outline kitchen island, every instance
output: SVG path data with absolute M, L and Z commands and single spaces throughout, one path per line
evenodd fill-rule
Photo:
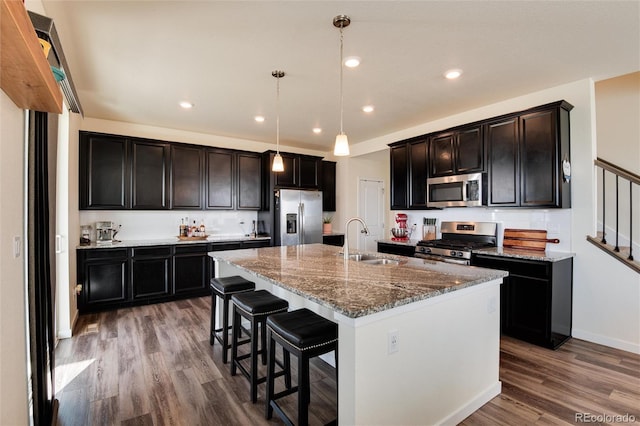
M 462 420 L 500 392 L 501 386 L 498 378 L 499 358 L 499 309 L 500 285 L 506 272 L 412 258 L 383 256 L 399 261 L 384 264 L 342 259 L 339 247 L 317 244 L 229 251 L 210 252 L 210 256 L 216 261 L 216 276 L 240 275 L 256 283 L 256 288 L 264 288 L 289 301 L 291 309 L 306 307 L 339 324 L 339 424 L 454 424 Z

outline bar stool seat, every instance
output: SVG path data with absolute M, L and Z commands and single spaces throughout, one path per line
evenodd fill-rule
M 310 401 L 309 359 L 335 350 L 336 376 L 337 380 L 338 346 L 338 325 L 305 308 L 294 311 L 272 315 L 267 318 L 268 348 L 267 379 L 266 408 L 265 417 L 270 420 L 274 409 L 286 424 L 293 424 L 276 401 L 281 398 L 296 392 L 298 393 L 298 425 L 308 425 L 308 405 Z M 298 360 L 298 386 L 290 388 L 275 394 L 274 370 L 275 350 L 276 343 L 282 345 L 285 352 L 295 355 Z
M 231 346 L 228 341 L 229 319 L 229 302 L 233 294 L 253 291 L 255 288 L 255 283 L 240 276 L 229 276 L 225 277 L 212 278 L 210 281 L 210 287 L 212 291 L 211 325 L 210 334 L 210 345 L 213 345 L 216 338 L 222 345 L 222 353 L 223 363 L 227 364 L 228 356 L 228 350 Z M 216 312 L 216 305 L 218 296 L 223 302 L 223 315 L 221 328 L 216 328 L 216 322 L 215 318 Z M 221 332 L 221 337 L 217 334 Z
M 252 403 L 257 401 L 257 385 L 266 381 L 266 376 L 258 378 L 257 359 L 260 354 L 262 358 L 262 365 L 266 364 L 266 320 L 271 314 L 286 312 L 289 306 L 287 301 L 276 296 L 265 290 L 257 290 L 257 291 L 234 294 L 231 298 L 233 305 L 233 318 L 231 350 L 231 365 L 230 372 L 233 377 L 238 368 L 250 382 Z M 285 381 L 290 388 L 290 369 L 289 356 L 285 353 L 284 364 L 279 364 L 283 369 L 275 375 L 285 375 Z M 250 329 L 249 338 L 240 342 L 241 326 L 242 317 L 250 322 Z M 251 347 L 249 354 L 238 355 L 238 347 L 249 342 Z M 250 357 L 250 367 L 248 371 L 241 361 Z M 260 337 L 260 347 L 258 347 L 258 337 Z

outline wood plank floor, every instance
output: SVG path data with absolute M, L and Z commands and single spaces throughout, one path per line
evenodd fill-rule
M 258 404 L 250 403 L 248 382 L 241 374 L 231 377 L 228 366 L 221 363 L 220 344 L 209 345 L 210 298 L 205 297 L 81 316 L 71 339 L 60 340 L 56 351 L 56 396 L 60 402 L 58 425 L 246 425 L 283 424 L 275 417 L 270 422 L 264 419 L 264 385 L 259 385 Z M 578 424 L 580 412 L 599 416 L 597 424 L 619 423 L 640 424 L 640 356 L 573 339 L 555 352 L 505 337 L 501 341 L 500 377 L 504 392 L 463 421 L 462 425 Z M 334 370 L 317 359 L 311 366 L 311 389 L 310 424 L 325 424 L 335 418 L 336 411 Z M 288 412 L 295 414 L 296 396 L 289 396 L 284 405 Z

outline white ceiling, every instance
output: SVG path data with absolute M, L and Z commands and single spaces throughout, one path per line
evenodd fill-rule
M 344 128 L 352 144 L 432 120 L 513 97 L 589 77 L 599 80 L 640 70 L 640 1 L 186 1 L 100 1 L 42 0 L 47 15 L 54 19 L 86 117 L 122 121 L 275 143 L 276 80 L 270 73 L 278 68 L 288 74 L 281 80 L 280 115 L 281 144 L 297 147 L 330 151 L 339 126 L 339 30 L 332 25 L 333 17 L 341 13 L 351 17 L 351 25 L 344 30 L 344 56 L 357 55 L 363 60 L 359 68 L 344 70 Z M 446 80 L 442 74 L 449 68 L 462 68 L 465 74 L 457 81 Z M 193 110 L 182 110 L 177 102 L 188 99 L 196 105 Z M 368 104 L 376 105 L 373 114 L 364 114 L 360 108 Z M 261 125 L 252 119 L 258 113 L 267 117 Z M 324 130 L 319 136 L 311 132 L 316 125 Z

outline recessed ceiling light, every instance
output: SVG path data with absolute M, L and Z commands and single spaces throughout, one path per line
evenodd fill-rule
M 320 134 L 322 131 L 322 129 L 318 127 L 314 127 L 312 130 L 314 134 Z
M 447 71 L 446 71 L 444 75 L 447 79 L 456 79 L 460 77 L 462 73 L 462 70 L 460 69 L 452 69 Z
M 362 107 L 362 111 L 366 113 L 370 113 L 374 111 L 374 106 L 370 105 L 367 105 Z
M 347 57 L 344 62 L 344 64 L 346 67 L 353 68 L 359 66 L 360 62 L 360 58 L 355 56 L 350 56 L 352 57 Z
M 186 101 L 182 101 L 179 103 L 180 107 L 181 107 L 185 109 L 190 109 L 194 107 L 194 104 L 190 102 Z
M 263 116 L 257 115 L 259 116 L 255 116 L 254 119 L 255 121 L 260 123 L 265 121 L 265 117 Z

